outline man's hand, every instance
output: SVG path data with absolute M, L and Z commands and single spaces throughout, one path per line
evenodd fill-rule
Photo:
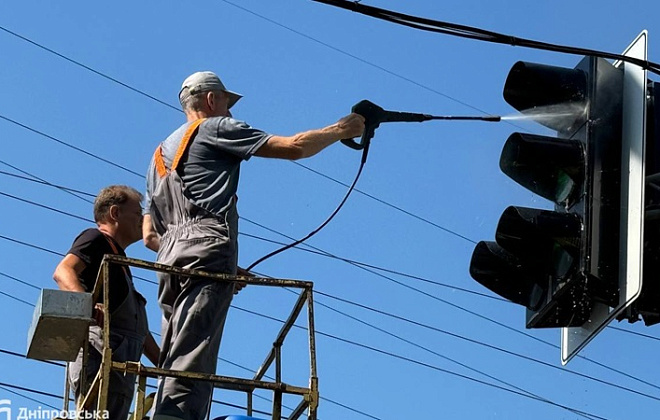
M 104 305 L 100 303 L 96 303 L 93 309 L 93 312 L 92 317 L 94 320 L 96 325 L 103 327 L 104 314 L 103 309 L 104 311 Z
M 245 286 L 246 288 L 246 283 L 244 282 L 234 282 L 234 294 L 238 294 Z M 253 274 L 238 266 L 237 271 L 237 275 L 242 276 L 251 277 L 255 277 Z
M 339 136 L 343 139 L 353 138 L 356 137 L 360 137 L 364 131 L 365 127 L 365 118 L 361 115 L 354 113 L 352 113 L 340 119 L 336 124 L 342 134 Z

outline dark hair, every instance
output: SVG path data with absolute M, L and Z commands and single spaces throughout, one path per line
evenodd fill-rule
M 122 205 L 132 198 L 140 202 L 141 202 L 143 198 L 142 194 L 135 189 L 131 187 L 123 185 L 112 185 L 101 190 L 94 201 L 94 218 L 97 223 L 105 221 L 109 213 L 111 206 L 116 205 Z

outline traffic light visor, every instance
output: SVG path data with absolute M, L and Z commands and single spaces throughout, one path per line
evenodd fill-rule
M 507 103 L 533 120 L 556 131 L 570 131 L 584 120 L 587 103 L 587 74 L 581 70 L 558 67 L 519 61 L 511 69 L 506 80 L 503 95 Z
M 503 149 L 500 160 L 500 167 L 502 172 L 527 189 L 557 204 L 574 201 L 580 194 L 584 176 L 584 156 L 582 144 L 578 141 L 529 134 L 513 133 L 508 139 Z
M 494 242 L 481 241 L 475 246 L 470 265 L 470 275 L 478 282 L 498 295 L 518 304 L 533 310 L 537 309 L 545 295 L 545 291 L 540 287 L 541 279 L 535 279 L 532 274 L 525 269 L 523 264 L 513 255 Z

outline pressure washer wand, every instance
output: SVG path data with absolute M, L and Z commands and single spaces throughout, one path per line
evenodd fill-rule
M 362 115 L 365 119 L 365 129 L 359 143 L 352 139 L 346 139 L 340 140 L 347 146 L 357 150 L 368 148 L 369 143 L 380 123 L 387 122 L 422 122 L 432 120 L 475 120 L 497 122 L 502 118 L 498 116 L 437 116 L 426 114 L 404 112 L 390 111 L 385 110 L 379 106 L 367 100 L 363 100 L 352 107 L 352 112 Z
M 435 116 L 429 115 L 427 120 L 477 120 L 491 122 L 497 122 L 501 121 L 501 117 L 492 115 L 490 116 Z

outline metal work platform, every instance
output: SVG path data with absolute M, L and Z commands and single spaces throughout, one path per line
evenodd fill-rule
M 144 366 L 138 362 L 113 362 L 109 340 L 104 340 L 101 366 L 86 395 L 80 397 L 76 404 L 76 409 L 79 413 L 91 407 L 98 413 L 106 409 L 110 372 L 113 370 L 137 375 L 135 407 L 133 419 L 143 419 L 147 413 L 145 406 L 147 378 L 173 377 L 210 382 L 214 387 L 246 394 L 246 416 L 253 416 L 253 397 L 255 389 L 273 391 L 272 420 L 282 420 L 282 397 L 286 394 L 300 397 L 300 403 L 286 418 L 297 419 L 305 413 L 310 420 L 316 420 L 319 398 L 316 359 L 312 282 L 293 280 L 208 273 L 203 271 L 185 269 L 114 255 L 105 255 L 92 296 L 93 302 L 97 302 L 102 291 L 106 299 L 103 311 L 103 337 L 109 337 L 110 327 L 110 314 L 108 310 L 109 282 L 109 265 L 115 264 L 188 277 L 206 278 L 221 282 L 241 282 L 254 286 L 283 287 L 301 290 L 298 298 L 289 316 L 277 335 L 262 364 L 251 379 L 204 373 L 172 370 Z M 296 386 L 282 382 L 282 347 L 287 335 L 306 305 L 307 311 L 307 326 L 309 346 L 309 386 Z M 266 372 L 274 365 L 274 381 L 264 379 Z M 69 388 L 67 380 L 64 409 L 68 411 L 69 401 Z M 88 345 L 82 346 L 86 355 Z M 85 389 L 85 384 L 81 384 L 81 389 Z M 80 375 L 83 381 L 85 375 Z

